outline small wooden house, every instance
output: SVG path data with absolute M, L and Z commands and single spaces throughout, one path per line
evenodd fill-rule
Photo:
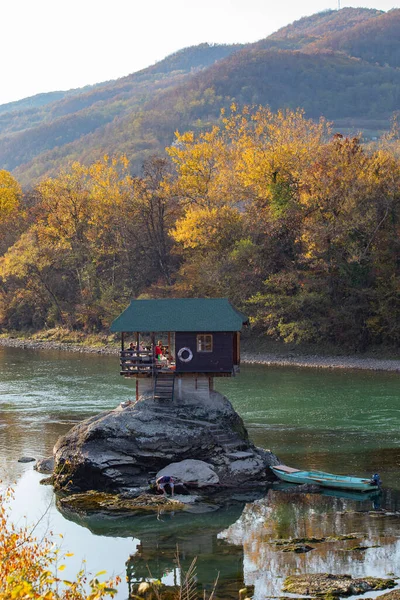
M 240 330 L 248 321 L 247 317 L 235 309 L 227 299 L 173 299 L 132 300 L 130 304 L 112 324 L 111 331 L 121 333 L 121 375 L 136 378 L 137 397 L 139 393 L 139 380 L 141 381 L 140 392 L 144 392 L 154 382 L 155 397 L 159 388 L 170 388 L 171 393 L 164 395 L 172 398 L 176 379 L 178 383 L 178 396 L 185 389 L 191 386 L 196 390 L 211 390 L 213 377 L 232 376 L 238 371 L 240 363 Z

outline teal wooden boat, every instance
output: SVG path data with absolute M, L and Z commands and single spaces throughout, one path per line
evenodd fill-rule
M 379 489 L 379 476 L 375 476 L 369 479 L 347 476 L 338 475 L 317 471 L 306 471 L 289 467 L 285 465 L 278 465 L 270 467 L 276 476 L 286 482 L 301 484 L 312 484 L 319 485 L 324 487 L 366 492 Z

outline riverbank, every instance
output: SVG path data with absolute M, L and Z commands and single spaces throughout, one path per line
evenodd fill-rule
M 251 364 L 262 364 L 270 366 L 288 366 L 317 368 L 340 369 L 356 369 L 378 371 L 385 371 L 400 372 L 400 360 L 396 359 L 361 358 L 353 356 L 328 356 L 306 355 L 291 355 L 290 353 L 286 356 L 276 354 L 254 353 L 242 353 L 241 362 Z
M 279 352 L 254 352 L 244 351 L 241 357 L 241 362 L 247 364 L 261 364 L 269 366 L 287 366 L 307 368 L 344 369 L 356 369 L 377 371 L 400 372 L 400 359 L 361 357 L 349 355 L 334 356 L 311 354 L 301 354 L 290 352 L 283 353 Z M 109 338 L 97 338 L 95 342 L 83 341 L 76 343 L 69 341 L 50 340 L 9 337 L 0 337 L 0 346 L 36 350 L 51 350 L 81 353 L 93 353 L 117 356 L 120 350 L 119 343 Z

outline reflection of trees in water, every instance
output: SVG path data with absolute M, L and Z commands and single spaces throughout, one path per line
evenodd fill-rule
M 363 576 L 367 575 L 384 576 L 389 572 L 395 571 L 400 557 L 400 543 L 398 539 L 400 528 L 400 516 L 383 516 L 367 512 L 372 509 L 371 501 L 361 502 L 328 497 L 318 494 L 291 494 L 270 490 L 266 498 L 247 505 L 238 521 L 221 534 L 229 543 L 242 543 L 244 548 L 244 559 L 245 583 L 252 584 L 267 596 L 279 595 L 283 578 L 290 574 L 308 572 L 350 573 L 354 576 Z M 306 554 L 296 554 L 292 552 L 282 552 L 282 547 L 276 546 L 271 542 L 278 539 L 340 536 L 354 532 L 358 534 L 356 539 L 309 543 L 314 549 Z M 365 551 L 351 551 L 354 546 L 371 546 L 379 543 L 380 548 L 371 548 Z

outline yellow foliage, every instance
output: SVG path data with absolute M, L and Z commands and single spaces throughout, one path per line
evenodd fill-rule
M 232 175 L 230 155 L 230 151 L 218 127 L 214 127 L 211 131 L 201 133 L 196 141 L 193 132 L 188 132 L 182 135 L 176 133 L 176 143 L 167 150 L 176 166 L 178 177 L 172 189 L 174 194 L 179 197 L 186 206 L 195 205 L 208 208 L 232 203 Z
M 85 251 L 87 245 L 94 244 L 101 247 L 102 238 L 106 237 L 125 207 L 129 205 L 129 198 L 132 191 L 132 180 L 128 173 L 127 157 L 109 159 L 106 155 L 103 160 L 95 163 L 88 167 L 76 162 L 72 164 L 70 170 L 61 172 L 58 177 L 45 180 L 37 187 L 41 197 L 40 208 L 40 215 L 38 220 L 41 236 L 56 245 L 65 245 L 74 250 Z
M 0 276 L 5 281 L 10 277 L 23 278 L 32 272 L 51 266 L 54 259 L 53 254 L 49 248 L 43 247 L 39 244 L 38 231 L 34 225 L 30 230 L 22 234 L 13 247 L 6 252 L 4 256 L 0 258 Z
M 20 200 L 22 195 L 22 191 L 17 181 L 12 176 L 10 173 L 4 170 L 0 170 L 0 225 L 16 215 L 20 209 Z
M 12 490 L 7 490 L 0 495 L 0 600 L 24 600 L 33 599 L 54 600 L 99 600 L 107 596 L 113 597 L 116 593 L 115 585 L 119 583 L 119 577 L 102 583 L 96 577 L 90 580 L 82 569 L 78 574 L 74 582 L 59 579 L 57 571 L 62 571 L 66 565 L 57 566 L 59 551 L 55 549 L 52 541 L 48 539 L 37 540 L 33 535 L 34 528 L 22 527 L 17 527 L 10 522 L 7 506 L 14 496 Z M 71 556 L 70 552 L 63 556 Z
M 175 228 L 171 233 L 176 241 L 182 243 L 184 248 L 191 248 L 204 247 L 209 249 L 231 245 L 233 240 L 237 239 L 242 225 L 242 216 L 237 209 L 226 206 L 219 208 L 198 208 L 189 207 L 185 214 L 184 218 L 177 221 Z
M 214 236 L 221 236 L 223 227 L 227 228 L 225 238 L 232 232 L 232 219 L 240 220 L 238 214 L 246 211 L 258 213 L 258 219 L 269 205 L 272 216 L 281 214 L 291 197 L 291 188 L 297 186 L 305 170 L 312 162 L 317 151 L 329 131 L 329 125 L 323 120 L 316 124 L 305 118 L 303 111 L 282 110 L 275 113 L 263 106 L 253 111 L 247 106 L 240 113 L 234 103 L 229 116 L 222 115 L 222 127 L 215 127 L 210 131 L 201 133 L 196 137 L 192 132 L 176 133 L 176 143 L 167 150 L 177 168 L 177 178 L 169 191 L 179 198 L 185 214 L 179 219 L 173 232 L 173 237 L 187 249 L 205 245 L 206 241 L 214 245 Z

